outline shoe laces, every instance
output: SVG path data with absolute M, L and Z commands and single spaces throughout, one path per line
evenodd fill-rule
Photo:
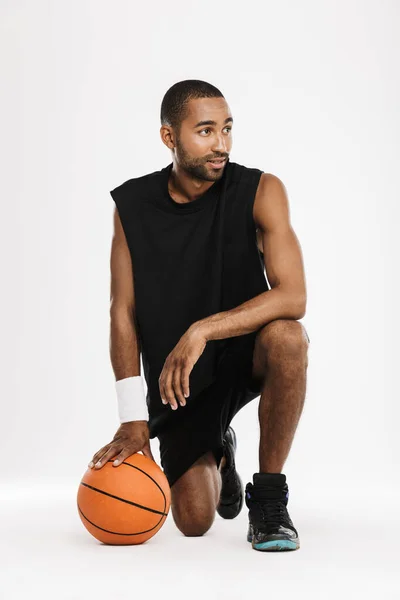
M 271 500 L 267 500 L 259 501 L 257 503 L 260 509 L 262 520 L 269 523 L 285 524 L 290 525 L 287 519 L 288 514 L 287 509 L 284 503 L 275 499 Z
M 259 490 L 256 493 L 253 487 L 246 490 L 246 497 L 249 502 L 249 507 L 262 522 L 269 525 L 282 525 L 291 528 L 293 528 L 288 512 L 286 504 L 283 499 L 276 497 L 276 488 L 274 489 L 275 497 L 268 497 Z M 288 492 L 286 486 L 282 491 Z

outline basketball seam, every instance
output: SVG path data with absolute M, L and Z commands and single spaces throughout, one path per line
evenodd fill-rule
M 124 502 L 141 509 L 161 515 L 166 516 L 168 513 L 147 507 L 134 502 L 114 495 L 110 493 L 100 489 L 94 487 L 84 482 L 81 482 L 81 485 L 88 488 L 92 489 L 92 490 L 105 495 L 114 499 Z
M 112 535 L 130 536 L 139 535 L 147 533 L 153 530 L 160 525 L 161 522 L 164 517 L 161 517 L 158 523 L 150 529 L 135 533 L 123 533 L 111 531 L 103 528 L 97 525 L 91 521 L 85 516 L 80 507 L 78 503 L 78 509 L 81 514 L 86 520 L 89 523 L 98 529 L 107 533 L 114 534 Z

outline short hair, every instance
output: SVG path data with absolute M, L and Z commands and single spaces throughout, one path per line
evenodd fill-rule
M 160 114 L 161 124 L 171 126 L 179 133 L 182 121 L 187 117 L 188 113 L 187 105 L 191 99 L 204 98 L 224 97 L 220 90 L 211 84 L 202 80 L 188 79 L 176 83 L 168 89 L 163 98 L 161 105 L 161 110 Z

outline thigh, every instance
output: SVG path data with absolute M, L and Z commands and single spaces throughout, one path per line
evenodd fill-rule
M 174 415 L 176 421 L 163 431 L 158 433 L 160 457 L 162 467 L 170 485 L 171 489 L 196 488 L 197 480 L 206 478 L 218 468 L 223 452 L 223 436 L 226 430 L 236 399 L 229 381 L 225 375 L 219 372 L 216 381 L 204 390 L 185 407 L 179 407 Z M 179 486 L 174 485 L 180 479 Z

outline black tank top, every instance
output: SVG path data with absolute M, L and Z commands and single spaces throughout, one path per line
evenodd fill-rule
M 154 437 L 165 428 L 177 412 L 162 403 L 158 382 L 165 360 L 182 336 L 193 323 L 213 314 L 231 309 L 270 288 L 265 276 L 263 257 L 257 246 L 256 227 L 253 218 L 253 203 L 262 171 L 237 164 L 228 160 L 222 176 L 199 199 L 186 203 L 176 203 L 168 192 L 168 180 L 173 164 L 155 172 L 127 180 L 110 192 L 117 207 L 131 256 L 134 280 L 137 330 L 140 342 L 147 392 L 150 436 Z M 244 352 L 253 345 L 255 331 L 244 335 L 226 339 L 209 341 L 189 376 L 190 395 L 187 404 L 194 402 L 197 395 L 215 379 L 219 361 L 225 348 L 235 346 Z

